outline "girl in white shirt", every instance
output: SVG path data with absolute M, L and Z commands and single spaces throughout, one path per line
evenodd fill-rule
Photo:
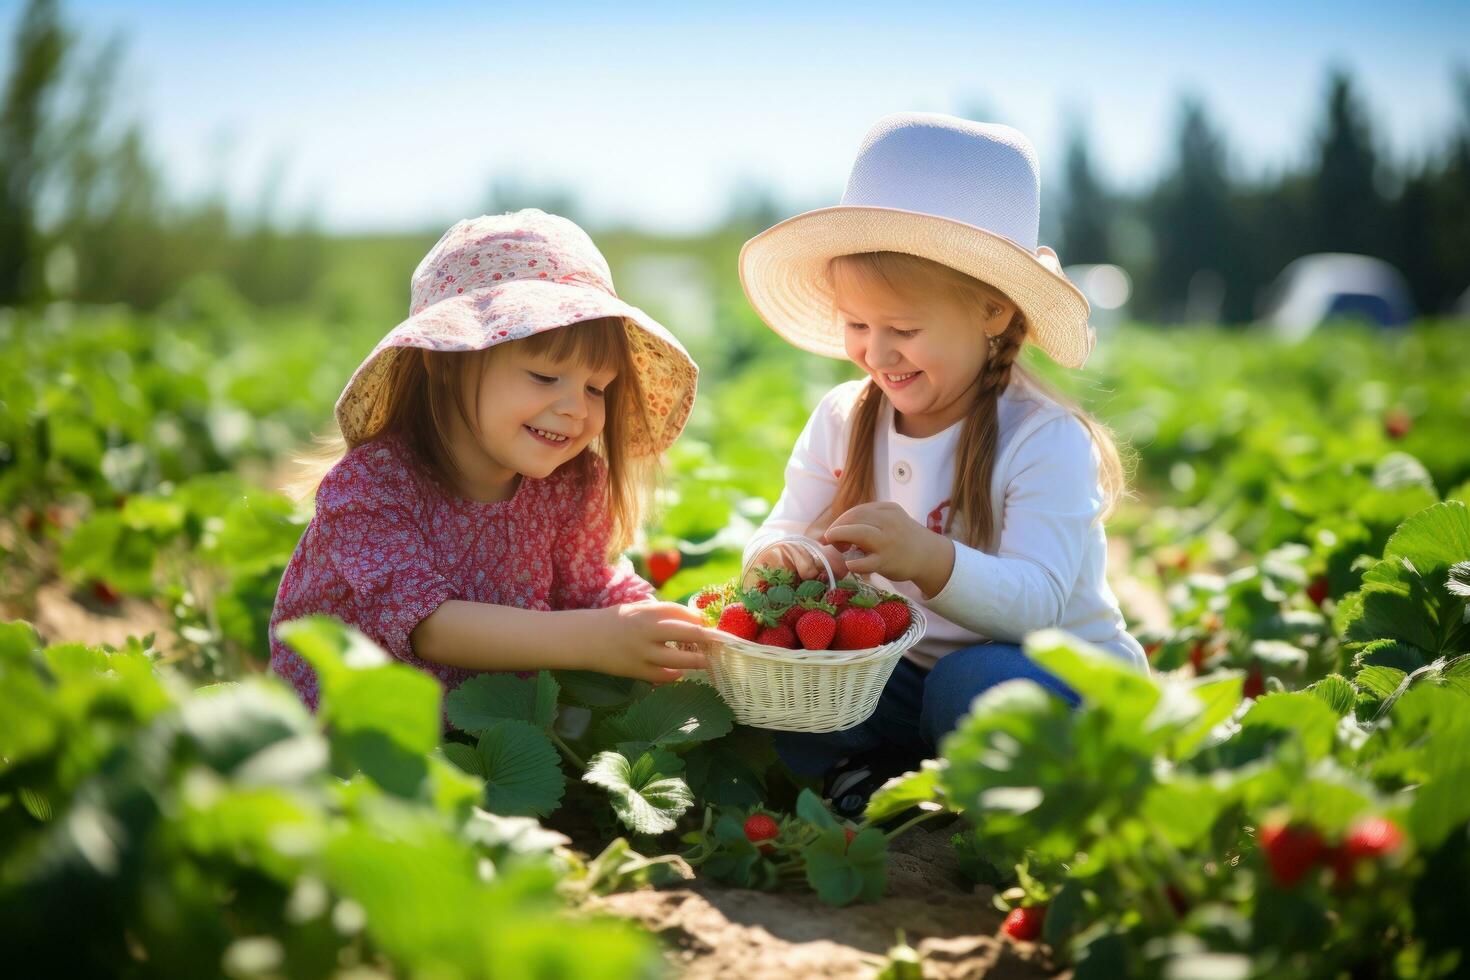
M 781 498 L 746 552 L 752 558 L 782 532 L 819 538 L 838 573 L 859 572 L 925 606 L 928 634 L 898 665 L 872 718 L 842 733 L 778 733 L 777 748 L 796 772 L 825 776 L 837 811 L 856 816 L 878 784 L 928 758 L 984 689 L 1014 678 L 1031 679 L 1075 704 L 1075 693 L 1025 657 L 1018 645 L 1029 631 L 1058 626 L 1146 671 L 1142 649 L 1127 630 L 1106 576 L 1106 542 L 1102 523 L 1125 486 L 1117 450 L 1108 430 L 1038 382 L 1016 361 L 1025 343 L 1035 344 L 1063 366 L 1080 367 L 1093 347 L 1086 300 L 1062 274 L 1054 251 L 1036 246 L 1040 185 L 1034 150 L 1019 131 L 932 114 L 886 116 L 871 129 L 855 163 L 842 204 L 789 219 L 749 241 L 741 253 L 741 279 L 752 305 L 775 331 L 804 350 L 852 360 L 868 377 L 833 388 L 817 407 L 793 449 Z

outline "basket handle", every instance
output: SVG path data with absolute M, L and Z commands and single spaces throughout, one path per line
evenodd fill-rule
M 740 582 L 743 587 L 754 566 L 758 564 L 757 559 L 776 546 L 790 544 L 802 547 L 814 555 L 825 573 L 830 588 L 836 588 L 837 580 L 829 562 L 819 545 L 810 538 L 803 535 L 784 533 L 767 543 L 759 550 L 752 554 L 741 570 Z

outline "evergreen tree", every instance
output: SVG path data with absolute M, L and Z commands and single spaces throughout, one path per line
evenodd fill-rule
M 1348 252 L 1382 256 L 1387 253 L 1386 203 L 1376 180 L 1379 164 L 1366 111 L 1347 71 L 1337 70 L 1330 75 L 1326 111 L 1317 146 L 1317 164 L 1313 187 L 1311 221 L 1313 250 Z
M 1065 167 L 1065 197 L 1062 209 L 1062 257 L 1068 264 L 1114 262 L 1111 244 L 1111 229 L 1113 221 L 1113 204 L 1097 179 L 1091 164 L 1086 129 L 1080 120 L 1074 120 L 1069 128 Z
M 1236 261 L 1235 230 L 1224 140 L 1214 129 L 1200 100 L 1188 96 L 1182 103 L 1175 166 L 1155 190 L 1149 211 L 1155 258 L 1150 291 L 1154 315 L 1166 320 L 1205 318 L 1222 314 L 1231 319 L 1243 319 L 1251 315 L 1249 297 L 1239 297 L 1229 288 Z M 1223 285 L 1224 297 L 1217 296 Z
M 35 230 L 36 199 L 46 171 L 43 143 L 47 106 L 61 78 L 63 65 L 70 42 L 61 25 L 56 0 L 31 0 L 21 17 L 13 46 L 12 66 L 0 104 L 0 305 L 12 305 L 29 297 L 41 273 L 37 266 L 41 252 Z

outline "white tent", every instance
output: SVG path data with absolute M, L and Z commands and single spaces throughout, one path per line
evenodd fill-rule
M 1291 337 L 1304 336 L 1326 321 L 1336 318 L 1356 318 L 1381 326 L 1403 326 L 1415 315 L 1408 285 L 1399 271 L 1383 260 L 1363 255 L 1340 253 L 1318 253 L 1297 258 L 1285 268 L 1271 288 L 1271 298 L 1263 319 L 1282 334 Z

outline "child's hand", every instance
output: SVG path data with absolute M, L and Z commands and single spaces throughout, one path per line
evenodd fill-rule
M 799 578 L 825 580 L 826 573 L 809 549 L 793 544 L 780 544 L 769 547 L 756 556 L 757 564 L 790 568 Z M 848 572 L 846 563 L 841 553 L 835 547 L 813 541 L 813 545 L 820 548 L 827 559 L 836 580 L 844 578 Z
M 949 539 L 926 528 L 915 521 L 897 504 L 890 502 L 873 502 L 859 505 L 839 515 L 824 535 L 823 540 L 841 546 L 855 546 L 865 552 L 863 556 L 846 560 L 846 567 L 851 572 L 880 574 L 893 581 L 912 581 L 930 598 L 944 588 L 953 569 L 954 557 L 953 543 Z
M 722 642 L 722 634 L 707 627 L 699 614 L 679 604 L 655 601 L 647 601 L 611 607 L 603 611 L 609 616 L 604 652 L 594 669 L 613 674 L 659 683 L 678 680 L 685 669 L 707 669 L 707 661 L 700 644 Z M 686 644 L 682 647 L 667 644 Z

